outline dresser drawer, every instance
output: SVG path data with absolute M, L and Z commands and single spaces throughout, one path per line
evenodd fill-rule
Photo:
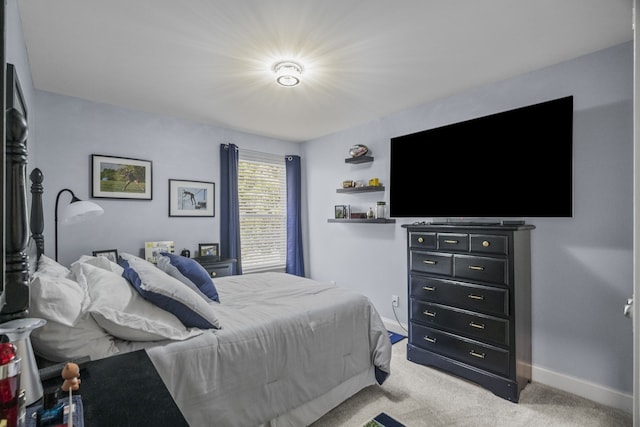
M 213 278 L 217 278 L 221 277 L 233 275 L 233 266 L 236 261 L 235 259 L 222 258 L 214 257 L 198 257 L 194 258 L 209 274 Z
M 509 316 L 509 291 L 506 289 L 435 278 L 412 274 L 410 277 L 410 297 L 425 301 L 455 306 L 461 308 L 488 314 L 492 314 Z
M 443 329 L 485 342 L 489 342 L 504 346 L 508 345 L 509 339 L 508 329 L 509 325 L 508 320 L 485 316 L 464 310 L 460 310 L 445 306 L 412 299 L 411 302 L 411 319 L 419 323 Z
M 411 248 L 422 249 L 436 249 L 437 245 L 436 236 L 436 232 L 409 232 L 409 245 Z
M 435 274 L 451 276 L 453 272 L 452 267 L 453 254 L 432 252 L 412 251 L 410 258 L 411 262 L 410 269 L 416 271 Z
M 506 259 L 497 258 L 481 257 L 462 255 L 455 255 L 454 262 L 454 277 L 459 278 L 463 278 L 478 281 L 500 284 L 504 285 L 508 284 L 508 264 Z
M 445 251 L 456 251 L 469 252 L 469 234 L 449 233 L 438 233 L 437 239 L 438 241 L 438 249 Z
M 505 255 L 507 254 L 508 240 L 507 236 L 498 235 L 476 234 L 470 234 L 470 248 L 471 252 L 476 253 L 498 254 Z
M 469 340 L 459 336 L 420 325 L 416 323 L 410 323 L 410 328 L 409 337 L 410 343 L 425 350 L 440 354 L 484 370 L 492 372 L 499 375 L 505 376 L 509 375 L 510 369 L 509 362 L 510 356 L 509 351 L 488 345 L 483 344 L 473 340 Z
M 208 267 L 205 268 L 212 278 L 217 278 L 226 276 L 230 276 L 232 273 L 232 267 L 229 263 L 229 265 L 222 266 Z

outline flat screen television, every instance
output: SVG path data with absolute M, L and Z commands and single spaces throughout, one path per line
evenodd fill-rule
M 573 168 L 572 164 L 573 116 L 573 96 L 557 99 L 406 135 L 390 138 L 389 212 L 391 217 L 442 218 L 461 221 L 483 218 L 500 219 L 535 217 L 573 217 Z

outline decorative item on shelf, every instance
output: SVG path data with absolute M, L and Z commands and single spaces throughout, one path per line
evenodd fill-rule
M 368 147 L 362 144 L 356 144 L 351 147 L 350 146 L 349 154 L 353 157 L 359 157 L 368 153 L 369 151 Z
M 188 258 L 192 257 L 191 256 L 191 254 L 189 250 L 187 249 L 183 249 L 181 252 L 181 256 Z
M 343 219 L 348 218 L 347 213 L 347 206 L 345 205 L 335 205 L 335 218 L 338 219 Z
M 384 201 L 378 201 L 376 205 L 376 218 L 378 219 L 382 219 L 386 217 L 386 202 Z
M 373 219 L 375 215 L 374 216 L 374 212 L 372 208 L 370 207 L 368 211 L 367 212 L 367 219 Z
M 355 182 L 355 187 L 360 188 L 364 187 L 364 182 L 363 180 L 359 180 Z
M 380 185 L 379 178 L 375 177 L 368 181 L 368 185 L 371 186 L 378 186 Z
M 350 188 L 355 187 L 355 182 L 352 180 L 344 180 L 342 184 L 343 188 Z
M 367 218 L 367 214 L 364 212 L 352 212 L 350 216 L 351 219 L 365 219 Z

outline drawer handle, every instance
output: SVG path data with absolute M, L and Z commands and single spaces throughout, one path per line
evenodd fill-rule
M 446 239 L 445 238 L 444 243 L 451 244 L 457 244 L 460 242 L 457 240 Z
M 472 350 L 468 353 L 472 356 L 483 359 L 485 358 L 485 353 L 475 352 L 477 351 Z
M 490 242 L 485 240 L 482 242 L 482 246 L 484 247 L 488 247 L 490 246 Z
M 423 290 L 428 291 L 435 291 L 436 289 L 435 287 L 429 286 L 423 286 Z
M 217 273 L 214 271 L 213 270 L 210 274 L 210 276 L 213 277 L 211 278 L 216 277 Z
M 472 270 L 480 271 L 484 271 L 484 267 L 480 266 L 476 266 L 470 265 L 468 268 Z
M 470 322 L 469 325 L 470 326 L 474 328 L 481 329 L 485 329 L 485 325 L 483 324 L 479 324 L 474 322 Z
M 422 237 L 418 237 L 417 240 L 418 243 L 422 243 L 424 242 L 424 238 Z
M 427 310 L 426 310 L 422 313 L 425 315 L 431 317 L 436 317 L 436 313 L 435 312 L 431 312 Z
M 435 265 L 437 262 L 433 260 L 424 260 L 423 263 L 431 265 Z
M 470 294 L 468 294 L 468 298 L 478 300 L 484 300 L 484 296 L 480 295 Z
M 428 342 L 432 343 L 436 343 L 436 338 L 432 338 L 428 336 L 424 336 L 423 339 Z

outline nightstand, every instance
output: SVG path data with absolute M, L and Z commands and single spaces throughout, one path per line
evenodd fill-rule
M 82 363 L 80 374 L 80 389 L 73 393 L 81 396 L 84 415 L 84 425 L 93 427 L 132 426 L 189 426 L 144 349 L 132 352 L 121 354 L 102 359 Z M 61 386 L 63 381 L 60 375 L 42 382 L 44 389 Z
M 195 257 L 194 260 L 201 264 L 205 268 L 212 278 L 224 277 L 225 276 L 233 275 L 233 267 L 236 259 L 216 257 L 217 256 L 211 256 L 209 257 Z

